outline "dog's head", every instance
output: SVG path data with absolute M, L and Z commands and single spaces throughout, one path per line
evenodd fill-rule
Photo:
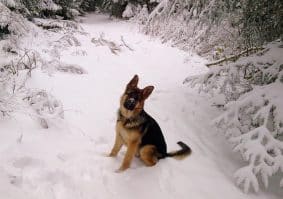
M 148 86 L 142 89 L 141 89 L 137 87 L 138 81 L 139 79 L 137 75 L 136 74 L 128 84 L 127 83 L 126 89 L 124 93 L 121 98 L 120 103 L 120 109 L 125 117 L 132 117 L 136 115 L 142 111 L 143 109 L 145 100 L 147 99 L 152 92 L 154 88 L 153 86 Z

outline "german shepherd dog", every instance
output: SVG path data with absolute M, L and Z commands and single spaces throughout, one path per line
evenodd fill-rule
M 127 150 L 121 166 L 116 172 L 120 172 L 125 170 L 130 167 L 131 162 L 134 156 L 137 155 L 144 162 L 146 166 L 152 166 L 156 164 L 159 159 L 170 157 L 186 156 L 191 153 L 191 149 L 183 142 L 178 142 L 181 148 L 180 150 L 173 152 L 167 153 L 167 146 L 163 135 L 159 125 L 151 116 L 144 111 L 144 102 L 152 92 L 154 88 L 153 86 L 148 86 L 143 89 L 137 88 L 138 81 L 138 77 L 136 74 L 131 81 L 127 84 L 126 89 L 120 100 L 120 107 L 118 111 L 118 118 L 116 124 L 116 137 L 114 145 L 109 156 L 114 157 L 117 155 L 123 145 L 127 145 Z

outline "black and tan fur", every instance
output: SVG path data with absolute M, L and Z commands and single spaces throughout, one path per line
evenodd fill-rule
M 136 74 L 128 84 L 125 91 L 120 100 L 120 107 L 118 113 L 118 117 L 116 125 L 116 137 L 114 145 L 109 156 L 114 157 L 117 155 L 123 145 L 127 145 L 127 150 L 123 161 L 121 166 L 118 171 L 123 171 L 130 167 L 131 162 L 135 155 L 139 156 L 146 166 L 152 166 L 156 164 L 159 159 L 167 157 L 186 156 L 191 153 L 191 149 L 187 145 L 182 142 L 177 143 L 182 147 L 179 151 L 167 153 L 167 146 L 164 137 L 160 128 L 157 122 L 148 114 L 143 109 L 145 100 L 147 99 L 152 92 L 154 88 L 153 86 L 148 86 L 143 89 L 139 89 L 137 86 L 138 82 L 138 77 Z

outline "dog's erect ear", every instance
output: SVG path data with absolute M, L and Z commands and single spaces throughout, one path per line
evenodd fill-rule
M 142 91 L 142 95 L 144 100 L 147 99 L 152 92 L 154 88 L 154 86 L 149 86 L 145 87 Z
M 127 88 L 126 89 L 136 88 L 138 83 L 139 79 L 138 75 L 135 75 L 132 79 L 127 85 Z

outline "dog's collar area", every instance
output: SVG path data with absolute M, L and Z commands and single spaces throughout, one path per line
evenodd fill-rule
M 119 122 L 119 121 L 123 123 L 124 127 L 129 128 L 136 128 L 141 126 L 145 121 L 145 116 L 144 118 L 145 112 L 143 111 L 141 111 L 141 113 L 134 117 L 126 118 L 128 117 L 126 117 L 122 114 L 120 108 L 118 111 L 118 115 L 117 122 Z

